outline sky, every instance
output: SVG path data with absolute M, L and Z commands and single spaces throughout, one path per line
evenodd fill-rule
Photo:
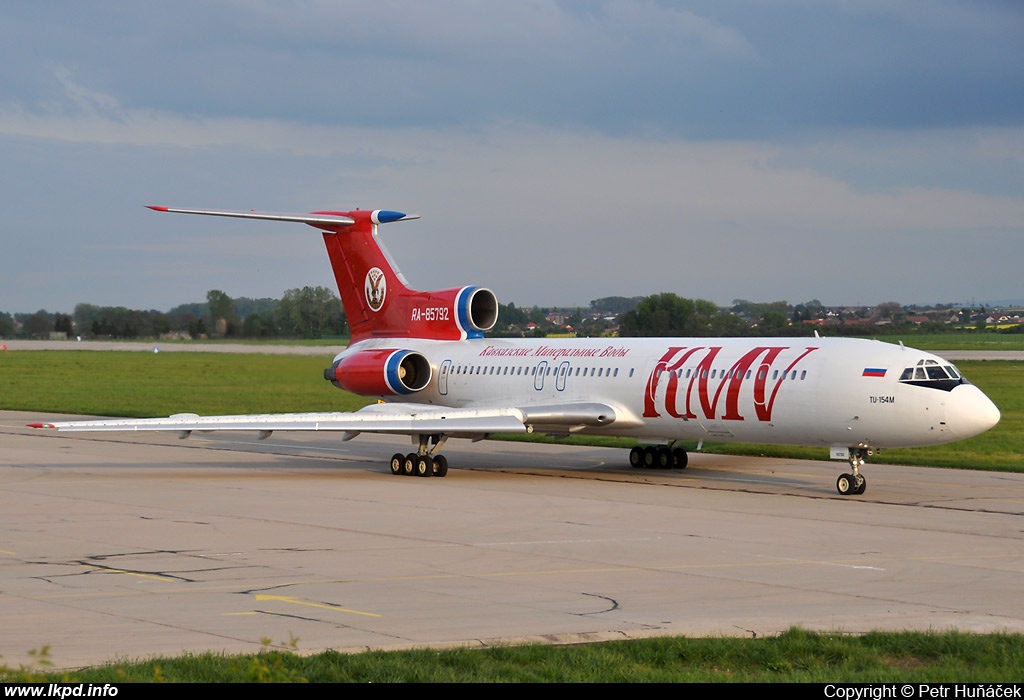
M 985 303 L 1024 299 L 1024 6 L 1012 0 L 712 0 L 693 2 L 603 0 L 300 0 L 52 1 L 13 0 L 0 4 L 0 312 L 71 311 L 80 303 L 165 311 L 219 288 L 234 297 L 280 297 L 288 288 L 335 285 L 319 232 L 299 224 L 155 214 L 143 205 L 298 212 L 382 208 L 420 214 L 422 219 L 383 226 L 381 236 L 413 287 L 430 290 L 478 283 L 518 306 L 587 306 L 592 298 L 672 293 L 728 305 L 735 299 L 835 305 Z

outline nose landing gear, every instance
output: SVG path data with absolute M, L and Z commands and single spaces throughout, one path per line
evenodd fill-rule
M 851 466 L 852 473 L 845 473 L 840 475 L 837 480 L 837 490 L 839 494 L 844 496 L 851 495 L 860 495 L 864 493 L 866 489 L 866 480 L 864 476 L 860 474 L 860 469 L 864 464 L 869 453 L 869 450 L 865 448 L 851 448 L 849 452 L 849 462 Z

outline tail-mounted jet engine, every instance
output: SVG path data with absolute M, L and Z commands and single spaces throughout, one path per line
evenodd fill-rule
M 337 387 L 356 394 L 367 396 L 402 395 L 412 394 L 425 388 L 430 382 L 432 371 L 429 363 L 423 355 L 415 351 L 395 349 L 376 349 L 360 351 L 339 359 L 324 371 L 324 377 Z

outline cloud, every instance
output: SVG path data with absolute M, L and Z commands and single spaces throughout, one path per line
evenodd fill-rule
M 932 2 L 700 2 L 532 0 L 504 3 L 446 0 L 437 3 L 213 0 L 127 5 L 99 0 L 95 3 L 15 4 L 0 12 L 0 142 L 5 158 L 0 228 L 9 239 L 0 275 L 0 299 L 12 309 L 71 306 L 79 301 L 168 307 L 217 287 L 236 295 L 276 296 L 289 287 L 333 283 L 316 240 L 254 222 L 182 221 L 143 210 L 141 204 L 286 209 L 385 207 L 419 212 L 423 221 L 389 227 L 385 235 L 409 279 L 422 288 L 447 287 L 462 281 L 484 282 L 518 304 L 584 303 L 599 296 L 670 291 L 728 302 L 733 298 L 850 301 L 1019 297 L 1024 169 L 1024 53 L 1019 40 L 1020 15 L 1011 4 Z

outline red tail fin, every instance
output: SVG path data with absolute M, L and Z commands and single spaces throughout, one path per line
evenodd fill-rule
M 392 310 L 396 305 L 388 302 L 388 296 L 401 297 L 410 292 L 400 272 L 391 262 L 377 239 L 377 224 L 411 218 L 399 212 L 357 210 L 350 212 L 315 212 L 347 217 L 354 221 L 352 225 L 331 227 L 320 224 L 313 224 L 324 231 L 323 236 L 351 332 L 353 342 L 381 334 L 375 331 L 400 327 L 400 319 L 394 317 Z
M 355 220 L 353 225 L 334 227 L 312 224 L 324 230 L 324 238 L 354 342 L 373 337 L 408 337 L 451 340 L 479 337 L 493 326 L 497 318 L 497 300 L 492 291 L 477 287 L 466 287 L 430 292 L 420 292 L 409 289 L 406 281 L 377 237 L 377 224 L 414 218 L 398 212 L 376 210 L 371 212 L 357 211 L 319 213 L 344 216 Z
M 158 211 L 299 222 L 321 229 L 351 332 L 353 343 L 370 338 L 406 337 L 451 340 L 480 337 L 493 326 L 497 319 L 498 301 L 491 290 L 473 286 L 430 292 L 412 291 L 384 247 L 377 240 L 378 224 L 414 219 L 418 216 L 383 210 L 325 211 L 308 214 L 287 214 L 241 211 L 177 209 L 151 206 Z

